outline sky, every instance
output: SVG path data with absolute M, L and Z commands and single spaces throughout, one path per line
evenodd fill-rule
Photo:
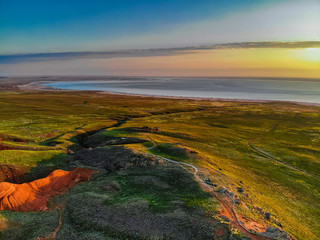
M 111 75 L 134 76 L 243 76 L 300 77 L 320 78 L 320 61 L 319 57 L 320 37 L 320 0 L 238 0 L 233 1 L 197 0 L 110 0 L 99 1 L 71 0 L 66 1 L 58 0 L 0 0 L 0 75 Z M 265 42 L 257 46 L 249 43 L 252 42 Z M 270 44 L 280 41 L 284 44 Z M 226 45 L 235 42 L 236 46 Z M 292 42 L 299 43 L 292 46 Z

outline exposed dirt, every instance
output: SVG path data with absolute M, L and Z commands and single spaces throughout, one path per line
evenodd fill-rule
M 23 183 L 22 182 L 24 181 L 26 173 L 29 171 L 29 168 L 24 166 L 19 166 L 11 164 L 7 164 L 3 163 L 1 164 L 0 165 L 0 182 Z
M 261 233 L 264 232 L 266 232 L 269 226 L 266 223 L 262 222 L 258 222 L 252 219 L 242 216 L 238 214 L 238 218 L 240 222 L 241 221 L 246 228 L 253 231 Z
M 36 240 L 56 240 L 56 236 L 62 226 L 63 222 L 63 217 L 65 209 L 65 208 L 64 204 L 63 206 L 60 206 L 59 221 L 58 225 L 53 232 L 48 235 L 44 237 L 37 237 Z
M 45 178 L 40 179 L 27 183 L 20 184 L 16 184 L 5 182 L 0 183 L 0 210 L 24 211 L 44 211 L 48 209 L 47 205 L 49 200 L 55 195 L 60 194 L 64 192 L 76 184 L 81 181 L 88 181 L 91 177 L 94 171 L 89 169 L 83 168 L 78 168 L 71 171 L 57 170 L 53 172 Z

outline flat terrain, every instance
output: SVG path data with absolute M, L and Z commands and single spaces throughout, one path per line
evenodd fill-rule
M 71 170 L 75 167 L 84 166 L 97 170 L 97 177 L 70 189 L 67 193 L 54 198 L 49 205 L 51 211 L 23 213 L 6 211 L 1 212 L 2 239 L 32 239 L 49 236 L 62 221 L 55 236 L 58 239 L 123 239 L 127 238 L 146 239 L 172 238 L 177 239 L 193 239 L 192 231 L 203 234 L 197 239 L 236 239 L 245 236 L 219 210 L 223 202 L 202 190 L 192 173 L 192 168 L 163 161 L 155 161 L 152 156 L 160 156 L 197 166 L 199 179 L 210 178 L 217 198 L 225 198 L 228 194 L 236 203 L 232 207 L 239 218 L 240 224 L 255 231 L 265 231 L 264 226 L 283 229 L 296 239 L 320 239 L 320 107 L 280 102 L 250 102 L 187 100 L 104 94 L 89 92 L 57 92 L 49 91 L 23 92 L 5 88 L 0 95 L 0 181 L 20 183 L 45 177 L 55 169 Z M 136 223 L 145 221 L 146 229 Z M 142 155 L 143 151 L 152 155 Z

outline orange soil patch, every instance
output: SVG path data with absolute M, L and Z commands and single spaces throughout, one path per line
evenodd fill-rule
M 257 221 L 247 217 L 237 214 L 237 217 L 233 209 L 233 204 L 232 200 L 228 197 L 224 196 L 219 196 L 219 201 L 223 202 L 222 206 L 223 207 L 219 209 L 220 215 L 227 217 L 229 220 L 242 222 L 241 223 L 241 225 L 243 225 L 245 229 L 256 232 L 261 233 L 267 231 L 269 225 L 261 221 L 257 222 Z
M 91 177 L 94 171 L 89 169 L 83 168 L 78 168 L 71 171 L 57 170 L 53 172 L 45 178 L 40 179 L 27 183 L 20 184 L 16 184 L 5 182 L 0 183 L 0 210 L 24 211 L 44 211 L 48 210 L 47 204 L 50 199 L 54 196 L 63 193 L 76 184 L 81 181 L 88 181 Z
M 261 232 L 266 232 L 269 226 L 266 223 L 262 222 L 258 222 L 246 217 L 239 215 L 238 216 L 239 219 L 247 229 L 252 230 L 256 232 L 263 233 Z
M 233 209 L 233 205 L 232 200 L 228 197 L 219 196 L 212 191 L 208 192 L 217 199 L 220 203 L 221 204 L 220 215 L 225 216 L 230 220 L 230 223 L 243 233 L 247 235 L 249 237 L 254 240 L 265 240 L 269 239 L 269 238 L 254 234 L 250 231 L 252 230 L 259 233 L 263 232 L 267 230 L 267 225 L 258 223 L 253 220 L 249 220 L 247 217 L 247 219 L 240 215 L 236 215 L 236 214 Z M 241 224 L 240 223 L 239 221 L 244 221 L 242 220 L 247 220 Z

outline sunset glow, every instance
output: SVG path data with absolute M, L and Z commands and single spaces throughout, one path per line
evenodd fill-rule
M 200 1 L 196 4 L 192 1 L 161 1 L 161 4 L 153 1 L 138 0 L 140 1 L 99 1 L 94 4 L 71 1 L 67 3 L 47 5 L 42 2 L 36 1 L 15 3 L 10 1 L 4 1 L 1 12 L 3 20 L 1 30 L 0 74 L 5 75 L 87 75 L 158 76 L 235 76 L 320 78 L 320 4 L 318 0 L 268 1 L 261 0 L 252 2 L 234 1 Z M 153 9 L 156 13 L 149 12 Z
M 320 48 L 305 48 L 307 49 L 303 49 L 303 51 L 299 52 L 301 56 L 301 58 L 305 59 L 307 61 L 315 62 L 318 66 L 319 68 L 320 62 Z
M 320 77 L 320 70 L 319 57 L 318 53 L 319 49 L 309 50 L 311 49 L 280 49 L 261 48 L 257 49 L 230 49 L 208 50 L 188 52 L 184 54 L 176 56 L 162 56 L 138 58 L 115 59 L 107 60 L 99 60 L 98 67 L 104 67 L 109 70 L 126 69 L 126 73 L 129 74 L 141 75 L 145 70 L 148 75 L 156 75 L 161 76 L 164 70 L 169 75 L 180 76 L 243 76 L 298 77 L 305 77 L 316 78 Z

